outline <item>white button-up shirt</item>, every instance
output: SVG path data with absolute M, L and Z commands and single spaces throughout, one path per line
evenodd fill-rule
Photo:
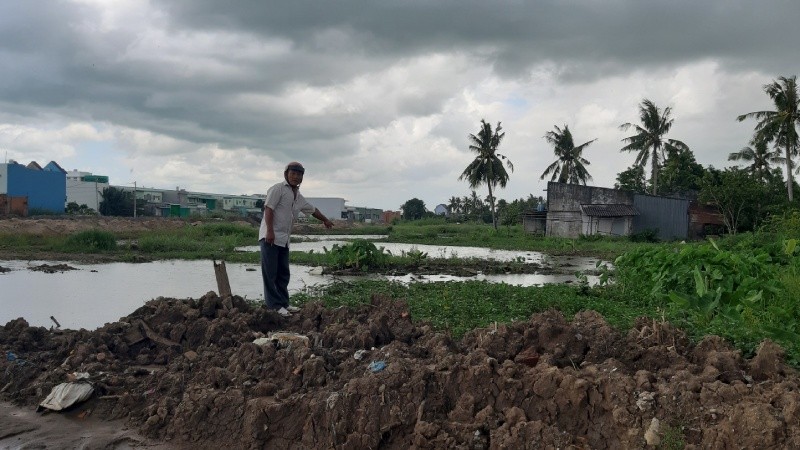
M 276 184 L 269 188 L 264 206 L 273 209 L 273 229 L 275 236 L 274 244 L 280 246 L 284 247 L 288 246 L 292 228 L 294 221 L 300 212 L 310 215 L 317 209 L 303 197 L 298 190 L 295 196 L 292 188 L 286 180 Z M 266 239 L 267 231 L 266 219 L 263 214 L 259 231 L 259 240 Z

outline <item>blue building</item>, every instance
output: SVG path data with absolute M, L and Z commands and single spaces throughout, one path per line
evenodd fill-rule
M 10 197 L 28 197 L 28 212 L 33 214 L 37 210 L 58 213 L 64 213 L 66 201 L 66 171 L 53 160 L 43 168 L 35 162 L 31 162 L 28 166 L 24 166 L 12 160 L 11 162 L 0 164 L 0 195 L 6 195 Z

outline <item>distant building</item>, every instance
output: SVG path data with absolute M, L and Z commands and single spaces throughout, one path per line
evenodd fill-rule
M 345 199 L 336 197 L 306 197 L 306 200 L 312 204 L 322 213 L 331 220 L 338 220 L 347 219 L 347 209 L 345 206 Z
M 53 161 L 42 167 L 37 162 L 32 162 L 26 167 L 14 161 L 7 163 L 0 164 L 0 195 L 6 196 L 3 204 L 7 211 L 0 211 L 6 214 L 10 213 L 12 205 L 19 204 L 21 200 L 12 200 L 16 198 L 27 198 L 27 213 L 34 213 L 38 211 L 63 214 L 67 198 L 66 191 L 66 171 Z
M 442 216 L 449 217 L 450 213 L 449 210 L 445 204 L 438 204 L 434 209 L 434 214 Z
M 73 170 L 66 173 L 66 194 L 67 198 L 66 203 L 74 202 L 79 205 L 85 205 L 95 211 L 99 211 L 99 205 L 102 200 L 102 194 L 105 189 L 109 187 L 109 177 L 100 175 L 94 175 L 90 172 L 86 172 Z
M 701 204 L 689 195 L 669 197 L 647 195 L 607 188 L 548 182 L 545 234 L 549 236 L 575 237 L 596 234 L 615 236 L 624 236 L 634 233 L 655 232 L 656 237 L 661 240 L 697 239 L 702 237 L 708 232 L 720 229 L 723 223 L 722 216 L 711 206 Z M 525 230 L 531 232 L 538 232 L 541 228 L 541 213 L 531 213 L 524 216 Z
M 389 224 L 396 220 L 400 220 L 402 217 L 402 211 L 384 211 L 381 215 L 381 223 Z
M 639 214 L 633 204 L 633 193 L 614 189 L 573 184 L 549 182 L 547 193 L 547 213 L 546 236 L 574 237 L 597 234 L 615 236 L 624 236 L 631 234 L 633 217 Z
M 347 219 L 350 221 L 370 223 L 379 223 L 382 219 L 383 210 L 375 208 L 361 207 L 347 207 Z

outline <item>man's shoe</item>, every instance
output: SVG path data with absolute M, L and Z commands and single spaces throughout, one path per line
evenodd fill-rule
M 290 317 L 291 315 L 291 313 L 284 307 L 282 307 L 276 311 L 280 315 L 284 317 Z
M 297 313 L 301 311 L 301 308 L 296 306 L 287 306 L 286 309 L 288 312 L 293 313 Z

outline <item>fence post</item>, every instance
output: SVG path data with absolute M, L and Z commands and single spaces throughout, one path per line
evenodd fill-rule
M 215 260 L 212 260 L 214 265 L 215 276 L 216 278 L 219 294 L 221 298 L 230 300 L 232 296 L 231 289 L 226 269 L 225 262 L 221 260 L 218 264 Z

